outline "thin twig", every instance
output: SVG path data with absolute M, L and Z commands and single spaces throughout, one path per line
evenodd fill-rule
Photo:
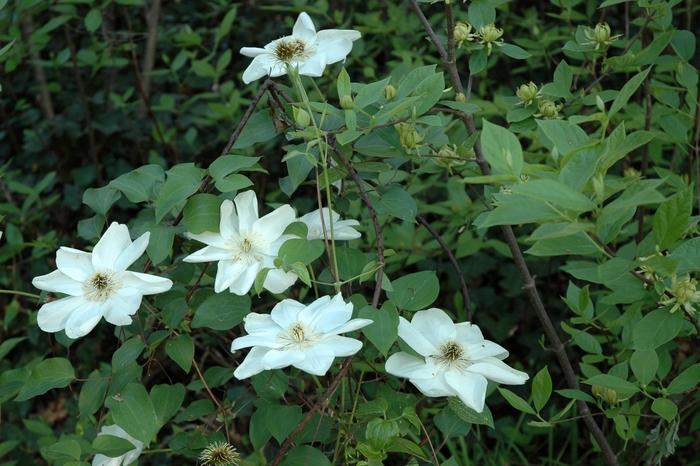
M 467 312 L 467 317 L 468 321 L 472 321 L 473 317 L 473 310 L 467 285 L 459 263 L 449 247 L 441 237 L 440 235 L 421 214 L 416 215 L 417 219 L 437 241 L 449 259 L 456 273 L 459 280 L 465 304 L 465 308 Z
M 511 226 L 505 224 L 501 229 L 508 245 L 521 278 L 524 290 L 536 314 L 551 345 L 570 388 L 579 389 L 579 382 L 563 343 L 543 303 Z M 451 80 L 455 93 L 464 93 L 459 73 L 454 63 L 449 62 L 449 54 L 441 43 L 419 6 L 416 0 L 411 0 L 410 4 L 436 47 Z M 590 410 L 585 402 L 579 401 L 578 406 L 585 423 L 601 449 L 606 463 L 611 466 L 618 466 L 617 458 L 606 437 L 592 416 Z M 477 138 L 474 147 L 478 164 L 483 175 L 490 175 L 490 169 Z M 473 134 L 476 130 L 473 116 L 465 113 L 461 118 L 464 123 L 469 135 Z M 447 19 L 452 18 L 451 4 L 447 3 L 445 5 Z M 449 31 L 454 26 L 448 26 Z
M 645 109 L 644 128 L 647 132 L 651 130 L 652 116 L 652 108 L 651 87 L 650 83 L 651 79 L 648 75 L 645 80 L 644 93 Z M 638 228 L 636 238 L 636 242 L 639 243 L 644 239 L 644 228 L 645 210 L 642 205 L 637 212 Z M 645 144 L 641 149 L 641 164 L 640 168 L 641 176 L 645 177 L 648 169 L 649 153 L 649 144 Z
M 27 10 L 22 16 L 23 31 L 25 38 L 25 42 L 29 45 L 29 49 L 34 77 L 39 87 L 40 97 L 38 98 L 39 104 L 46 119 L 52 119 L 55 115 L 54 109 L 46 75 L 41 64 L 41 58 L 36 45 L 32 43 L 31 38 L 34 31 L 34 25 L 31 11 Z
M 155 64 L 155 60 L 157 41 L 157 37 L 161 6 L 161 0 L 153 0 L 151 6 L 146 13 L 146 20 L 148 31 L 144 56 L 143 65 L 143 70 L 141 74 L 141 84 L 145 97 L 150 98 L 151 80 L 151 73 Z M 139 111 L 141 119 L 143 118 L 147 110 L 144 101 Z
M 231 135 L 228 142 L 221 153 L 221 155 L 225 155 L 229 153 L 236 141 L 239 137 L 248 122 L 261 99 L 269 87 L 274 85 L 272 80 L 268 78 L 260 87 L 257 93 L 253 98 L 237 126 Z

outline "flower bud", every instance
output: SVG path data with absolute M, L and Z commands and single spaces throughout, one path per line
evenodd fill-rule
M 460 92 L 455 95 L 455 101 L 464 103 L 465 102 L 467 101 L 466 95 L 464 93 Z
M 467 41 L 471 41 L 474 39 L 474 35 L 472 33 L 472 26 L 468 23 L 459 21 L 455 24 L 454 31 L 454 36 L 456 43 L 457 41 L 458 46 Z
M 522 84 L 516 91 L 517 96 L 525 105 L 529 105 L 537 97 L 538 91 L 538 86 L 531 81 L 526 84 Z
M 309 113 L 302 109 L 298 107 L 293 107 L 292 112 L 293 110 L 293 115 L 295 123 L 302 128 L 306 128 L 310 123 L 310 117 Z
M 354 103 L 353 99 L 351 95 L 342 95 L 340 98 L 340 107 L 346 110 L 352 109 L 354 107 Z
M 609 388 L 598 385 L 593 385 L 591 389 L 592 394 L 598 398 L 602 399 L 602 400 L 611 405 L 616 404 L 618 399 L 618 393 L 613 389 Z
M 499 40 L 503 34 L 504 30 L 496 27 L 495 28 L 495 24 L 491 23 L 483 26 L 480 28 L 478 34 L 480 38 L 482 43 L 491 43 L 495 42 Z
M 623 174 L 625 178 L 636 178 L 641 177 L 641 172 L 633 167 L 628 167 L 624 169 Z
M 390 100 L 394 98 L 395 97 L 397 92 L 396 88 L 393 85 L 389 84 L 385 86 L 384 91 L 384 95 L 386 99 L 386 100 Z
M 609 26 L 606 22 L 601 22 L 603 23 L 598 23 L 595 27 L 593 31 L 594 40 L 598 43 L 603 44 L 610 40 L 611 34 L 611 30 Z
M 418 132 L 412 124 L 402 122 L 395 125 L 394 126 L 399 135 L 401 145 L 406 149 L 409 150 L 416 148 L 420 143 L 423 139 L 423 136 L 418 133 Z
M 556 104 L 556 103 L 552 101 L 547 99 L 542 99 L 538 104 L 538 110 L 540 115 L 546 118 L 555 118 L 559 116 L 560 106 Z

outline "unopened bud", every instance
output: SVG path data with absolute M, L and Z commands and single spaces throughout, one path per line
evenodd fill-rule
M 386 99 L 386 100 L 390 100 L 394 98 L 396 96 L 397 92 L 396 88 L 393 85 L 389 84 L 385 86 L 384 91 L 384 95 Z
M 525 104 L 528 105 L 537 97 L 538 91 L 538 86 L 531 81 L 529 83 L 520 85 L 516 92 L 517 97 Z
M 624 169 L 623 173 L 624 177 L 629 178 L 636 178 L 641 177 L 641 172 L 633 167 L 628 167 Z
M 420 143 L 423 139 L 423 136 L 418 133 L 418 132 L 412 124 L 402 122 L 395 125 L 394 126 L 399 135 L 401 145 L 406 149 L 410 150 L 416 148 Z
M 467 101 L 466 95 L 464 93 L 460 92 L 455 95 L 455 101 L 464 103 L 465 102 Z
M 483 43 L 491 43 L 495 42 L 499 40 L 503 34 L 503 29 L 498 28 L 492 23 L 481 27 L 478 34 L 480 38 Z
M 538 106 L 538 110 L 540 115 L 546 118 L 554 118 L 558 117 L 560 108 L 561 107 L 552 101 L 547 99 L 544 99 L 539 102 Z
M 302 128 L 306 128 L 310 123 L 310 117 L 309 113 L 302 109 L 298 107 L 293 107 L 293 115 L 295 123 Z
M 592 394 L 598 398 L 602 399 L 602 400 L 611 405 L 616 404 L 618 399 L 618 393 L 613 389 L 609 388 L 598 385 L 593 385 L 591 389 Z
M 605 22 L 601 22 L 603 23 L 598 23 L 595 27 L 593 31 L 593 37 L 596 42 L 601 44 L 605 43 L 610 40 L 611 35 L 611 31 L 610 26 Z
M 460 45 L 464 42 L 473 40 L 474 36 L 472 33 L 472 26 L 468 23 L 460 21 L 455 24 L 454 33 L 454 37 L 456 42 Z
M 342 95 L 340 99 L 340 107 L 346 110 L 352 109 L 354 106 L 354 102 L 352 96 L 348 95 Z

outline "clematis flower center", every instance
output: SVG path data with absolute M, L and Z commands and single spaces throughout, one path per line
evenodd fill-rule
M 249 234 L 240 238 L 240 239 L 234 248 L 234 261 L 244 261 L 248 264 L 261 261 L 264 249 L 262 240 L 256 236 L 251 234 Z
M 98 302 L 104 302 L 110 298 L 119 287 L 118 280 L 114 274 L 103 272 L 98 272 L 85 282 L 84 287 L 84 295 L 88 300 Z
M 274 55 L 280 62 L 289 63 L 296 59 L 305 58 L 310 52 L 308 45 L 304 41 L 297 38 L 284 38 L 278 40 L 274 46 Z
M 280 336 L 284 344 L 285 348 L 294 349 L 298 349 L 312 345 L 315 340 L 315 334 L 307 328 L 300 322 L 295 322 L 284 332 Z
M 440 353 L 437 357 L 437 360 L 442 364 L 450 366 L 454 365 L 461 366 L 468 365 L 466 358 L 466 353 L 463 348 L 459 343 L 452 341 L 448 341 L 439 348 Z

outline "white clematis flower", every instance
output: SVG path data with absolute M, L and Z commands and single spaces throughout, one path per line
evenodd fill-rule
M 122 438 L 127 440 L 134 445 L 134 449 L 127 452 L 122 456 L 111 458 L 101 454 L 96 454 L 92 462 L 92 466 L 125 466 L 130 465 L 135 462 L 140 455 L 144 446 L 142 442 L 132 437 L 122 429 L 122 428 L 115 424 L 116 425 L 103 426 L 97 436 L 104 435 L 109 435 Z
M 39 327 L 44 331 L 52 333 L 64 330 L 68 337 L 74 339 L 84 336 L 92 330 L 103 317 L 112 324 L 122 326 L 131 324 L 133 315 L 138 311 L 143 296 L 166 292 L 172 287 L 172 281 L 162 277 L 125 270 L 142 255 L 148 245 L 150 233 L 145 233 L 132 243 L 127 226 L 114 222 L 108 228 L 90 253 L 62 246 L 56 253 L 57 270 L 46 275 L 35 277 L 32 282 L 35 287 L 42 290 L 67 294 L 67 297 L 46 303 L 38 311 L 37 320 Z
M 325 228 L 325 237 L 331 239 L 331 220 L 332 224 L 333 240 L 350 240 L 358 238 L 362 235 L 352 227 L 361 225 L 357 220 L 341 220 L 339 214 L 324 207 L 323 209 L 319 209 L 305 215 L 298 219 L 306 225 L 308 230 L 307 240 L 324 239 L 324 226 Z M 323 223 L 321 217 L 321 216 L 323 216 Z
M 246 295 L 253 285 L 257 275 L 264 268 L 269 269 L 262 287 L 273 293 L 281 293 L 294 283 L 298 278 L 296 274 L 279 269 L 273 264 L 283 243 L 294 236 L 282 234 L 288 225 L 295 221 L 296 215 L 291 206 L 285 204 L 259 219 L 256 194 L 252 190 L 237 194 L 233 202 L 226 200 L 220 206 L 220 233 L 206 232 L 199 234 L 189 234 L 189 237 L 208 245 L 184 258 L 183 261 L 195 263 L 218 261 L 218 267 L 215 282 L 215 292 L 219 293 L 228 288 L 233 294 Z
M 316 32 L 315 26 L 307 13 L 301 12 L 293 28 L 292 35 L 283 37 L 268 43 L 264 48 L 252 47 L 244 47 L 240 49 L 240 54 L 254 58 L 244 73 L 242 79 L 247 84 L 264 76 L 277 77 L 287 74 L 287 65 L 297 68 L 301 75 L 316 77 L 322 76 L 325 66 L 344 60 L 351 50 L 353 42 L 361 37 L 360 31 L 330 29 Z
M 351 303 L 345 303 L 341 295 L 337 293 L 336 297 L 324 296 L 307 305 L 303 304 L 291 299 L 286 299 L 277 304 L 269 314 L 249 313 L 244 320 L 244 325 L 248 335 L 237 338 L 232 342 L 231 351 L 249 347 L 253 347 L 244 360 L 234 372 L 235 377 L 242 379 L 250 377 L 263 371 L 293 366 L 308 373 L 321 376 L 327 372 L 336 357 L 350 356 L 358 352 L 363 343 L 355 339 L 341 336 L 339 334 L 357 330 L 374 322 L 368 319 L 351 319 L 353 307 Z
M 500 360 L 508 357 L 508 352 L 496 343 L 486 340 L 477 326 L 468 322 L 454 324 L 452 320 L 443 310 L 434 308 L 415 313 L 411 322 L 400 316 L 398 336 L 422 357 L 419 358 L 403 351 L 390 356 L 385 365 L 386 371 L 395 376 L 408 378 L 424 395 L 432 397 L 447 396 L 457 396 L 466 405 L 478 412 L 483 412 L 488 379 L 498 383 L 514 385 L 524 384 L 530 377 L 523 372 L 513 369 Z

